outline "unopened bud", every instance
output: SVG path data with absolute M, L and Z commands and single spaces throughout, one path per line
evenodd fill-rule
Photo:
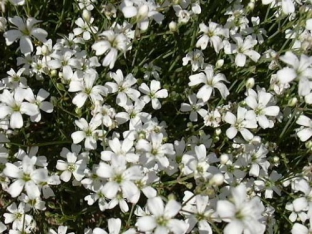
M 215 133 L 218 137 L 222 132 L 220 128 L 219 128 L 218 127 L 215 131 Z
M 0 17 L 0 32 L 4 32 L 6 29 L 7 25 L 7 21 L 4 17 Z
M 246 82 L 246 88 L 248 89 L 252 89 L 254 87 L 255 83 L 255 79 L 253 78 L 249 78 Z
M 306 148 L 311 149 L 312 149 L 312 141 L 310 140 L 311 141 L 307 141 L 305 144 Z
M 254 2 L 249 2 L 247 6 L 247 11 L 251 11 L 254 10 L 255 4 Z
M 216 63 L 216 68 L 221 68 L 224 64 L 224 60 L 223 59 L 219 59 Z
M 170 195 L 169 193 L 168 200 L 168 201 L 172 200 L 176 200 L 176 199 L 175 195 L 171 193 Z
M 274 164 L 275 163 L 279 163 L 280 159 L 278 156 L 274 156 L 273 159 Z
M 48 47 L 45 45 L 43 45 L 41 49 L 42 55 L 48 55 L 49 51 Z
M 169 24 L 169 28 L 171 32 L 176 32 L 177 30 L 177 23 L 173 21 L 172 20 Z
M 90 22 L 91 16 L 91 12 L 85 9 L 84 9 L 82 14 L 82 18 L 87 22 Z
M 223 184 L 224 180 L 224 176 L 220 173 L 219 173 L 217 174 L 216 174 L 211 178 L 210 183 L 212 185 L 214 185 L 219 186 Z
M 76 109 L 75 107 L 75 113 L 79 116 L 81 116 L 82 112 L 82 109 L 77 107 Z
M 227 154 L 222 154 L 220 158 L 220 163 L 222 164 L 226 164 L 229 160 L 229 155 Z
M 55 77 L 58 73 L 57 70 L 53 69 L 55 70 L 51 70 L 50 73 L 51 77 Z
M 292 107 L 296 105 L 298 101 L 299 100 L 295 97 L 291 98 L 288 102 L 288 106 Z
M 147 5 L 142 5 L 139 9 L 137 16 L 137 19 L 142 20 L 147 18 L 149 11 L 149 9 Z

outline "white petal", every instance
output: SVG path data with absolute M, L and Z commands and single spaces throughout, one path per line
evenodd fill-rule
M 63 180 L 64 182 L 68 182 L 70 180 L 72 173 L 71 172 L 66 170 L 67 171 L 63 171 L 60 177 L 62 181 Z
M 33 46 L 31 40 L 28 36 L 22 36 L 20 39 L 20 49 L 23 54 L 25 54 L 29 53 L 33 51 Z
M 27 195 L 31 198 L 36 198 L 40 196 L 40 191 L 37 185 L 32 181 L 27 181 L 25 184 L 25 188 Z
M 8 194 L 9 192 L 12 197 L 17 197 L 21 192 L 22 191 L 25 184 L 25 181 L 24 181 L 20 179 L 19 179 L 15 181 L 10 185 L 10 187 L 8 189 Z
M 237 129 L 235 127 L 231 127 L 227 129 L 226 134 L 229 139 L 233 139 L 237 134 Z
M 277 78 L 280 82 L 284 84 L 287 83 L 291 82 L 293 80 L 297 77 L 297 74 L 295 70 L 291 68 L 287 67 L 282 69 L 277 72 Z
M 224 234 L 242 234 L 244 227 L 243 223 L 241 221 L 237 220 L 234 220 L 226 226 L 224 230 Z
M 231 220 L 231 218 L 235 216 L 236 210 L 234 204 L 226 200 L 219 200 L 217 203 L 217 205 L 216 210 L 220 217 L 226 221 Z
M 40 28 L 35 28 L 31 30 L 31 34 L 39 40 L 39 41 L 44 42 L 46 41 L 46 37 L 48 36 L 48 33 L 44 30 Z
M 297 134 L 301 141 L 305 142 L 306 141 L 312 136 L 312 129 L 310 128 L 307 128 L 303 129 L 297 132 Z
M 122 10 L 123 13 L 125 18 L 131 18 L 137 15 L 137 8 L 133 6 L 125 6 L 127 7 L 123 7 Z
M 10 45 L 19 38 L 23 35 L 19 30 L 11 30 L 6 32 L 2 35 L 5 37 L 6 43 L 8 45 Z
M 10 119 L 10 127 L 14 129 L 16 128 L 18 129 L 22 127 L 23 125 L 23 120 L 22 116 L 20 112 L 13 112 Z
M 73 143 L 76 144 L 80 143 L 86 136 L 85 132 L 83 131 L 77 131 L 71 134 L 71 138 L 73 139 Z
M 181 208 L 181 204 L 174 200 L 169 200 L 166 206 L 165 207 L 164 214 L 166 217 L 170 217 L 171 218 L 175 216 L 180 210 Z
M 96 172 L 97 175 L 103 178 L 111 178 L 113 175 L 113 171 L 111 167 L 107 164 L 102 162 L 100 162 L 99 166 Z
M 115 182 L 107 182 L 104 186 L 103 188 L 104 194 L 107 198 L 111 199 L 115 198 L 117 193 L 119 189 L 119 185 Z
M 246 56 L 244 54 L 238 53 L 235 58 L 235 64 L 240 67 L 243 67 L 245 65 L 246 61 Z
M 153 230 L 157 225 L 156 219 L 153 217 L 149 216 L 146 216 L 138 218 L 137 222 L 136 223 L 137 228 L 138 226 L 138 230 L 145 232 Z
M 11 163 L 6 163 L 6 166 L 4 170 L 3 169 L 3 173 L 7 176 L 11 177 L 12 178 L 21 178 L 22 174 L 22 171 L 15 165 Z
M 280 56 L 280 58 L 279 59 L 288 65 L 296 69 L 299 67 L 299 61 L 296 55 L 294 54 L 290 51 L 289 51 L 284 54 L 285 55 Z
M 156 216 L 160 216 L 164 214 L 164 204 L 161 198 L 159 197 L 156 197 L 148 199 L 147 205 L 149 210 L 152 214 Z

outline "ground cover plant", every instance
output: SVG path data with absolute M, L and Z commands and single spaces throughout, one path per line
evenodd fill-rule
M 312 108 L 312 0 L 127 0 L 111 1 L 89 0 L 0 0 L 0 184 L 0 233 L 100 234 L 109 233 L 165 233 L 246 234 L 281 233 L 304 234 L 312 233 Z

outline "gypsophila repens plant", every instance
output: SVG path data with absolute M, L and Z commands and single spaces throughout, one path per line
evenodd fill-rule
M 209 234 L 312 234 L 312 0 L 58 0 L 0 0 L 0 229 L 0 233 L 19 234 L 31 233 L 46 234 L 133 234 L 137 233 L 176 234 L 192 233 Z

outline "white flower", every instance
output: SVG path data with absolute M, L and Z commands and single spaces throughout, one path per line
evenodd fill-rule
M 11 70 L 6 73 L 9 75 L 7 78 L 2 78 L 3 82 L 6 86 L 7 87 L 11 89 L 16 89 L 17 87 L 26 88 L 27 86 L 27 79 L 24 77 L 22 75 L 26 69 L 24 68 L 20 68 L 16 73 L 13 69 L 9 69 Z
M 114 157 L 116 157 L 121 156 L 125 158 L 127 162 L 130 162 L 135 163 L 138 161 L 139 157 L 140 156 L 134 153 L 133 145 L 133 141 L 127 138 L 125 139 L 121 142 L 120 141 L 118 138 L 114 138 L 113 140 L 109 140 L 109 144 L 110 150 L 105 150 L 101 152 L 101 159 L 104 161 L 109 161 Z
M 197 224 L 199 231 L 200 234 L 211 234 L 213 233 L 212 229 L 207 220 L 217 219 L 216 214 L 214 210 L 210 208 L 209 200 L 209 196 L 199 195 L 195 195 L 189 191 L 185 191 L 184 193 L 185 195 L 183 199 L 183 203 L 186 205 L 182 208 L 182 213 L 187 217 L 186 221 L 189 225 L 187 233 L 191 232 L 196 224 Z
M 254 50 L 253 51 L 253 47 L 257 44 L 257 40 L 255 40 L 249 35 L 245 38 L 243 39 L 241 35 L 237 34 L 233 36 L 233 40 L 235 40 L 236 44 L 237 45 L 232 45 L 228 42 L 224 45 L 224 50 L 226 54 L 236 54 L 235 60 L 235 64 L 240 67 L 244 67 L 246 63 L 246 57 L 249 57 L 252 61 L 256 62 L 260 59 L 260 54 Z
M 199 69 L 203 69 L 204 63 L 204 55 L 202 51 L 197 49 L 195 50 L 187 53 L 187 55 L 182 59 L 183 65 L 184 66 L 186 66 L 190 61 L 192 66 L 192 71 L 197 71 Z
M 199 26 L 200 30 L 203 34 L 197 42 L 195 47 L 199 47 L 202 49 L 200 50 L 205 50 L 207 47 L 208 43 L 212 46 L 213 46 L 216 53 L 220 53 L 218 52 L 223 48 L 223 44 L 221 36 L 224 37 L 228 37 L 228 31 L 227 29 L 223 29 L 219 24 L 213 22 L 209 22 L 209 26 L 208 27 L 203 23 L 202 22 Z
M 194 173 L 194 179 L 201 178 L 201 177 L 207 179 L 210 174 L 211 176 L 211 174 L 208 170 L 209 166 L 210 168 L 209 162 L 210 164 L 209 160 L 213 159 L 215 155 L 212 153 L 207 155 L 206 148 L 202 143 L 201 145 L 197 146 L 195 146 L 195 150 L 194 148 L 195 153 L 187 153 L 182 156 L 182 158 L 181 162 L 184 166 L 182 170 L 182 172 L 186 175 L 193 173 Z
M 174 200 L 169 200 L 166 206 L 160 197 L 155 197 L 153 198 L 149 198 L 147 202 L 147 207 L 151 214 L 138 218 L 136 225 L 139 231 L 146 232 L 150 232 L 155 231 L 152 233 L 158 233 L 167 234 L 171 232 L 175 234 L 181 234 L 186 233 L 188 227 L 186 223 L 181 220 L 175 219 L 174 218 L 178 213 L 181 208 L 181 204 Z
M 97 140 L 101 135 L 102 137 L 103 131 L 101 130 L 95 130 L 101 125 L 102 121 L 98 118 L 92 118 L 89 124 L 84 118 L 80 118 L 79 120 L 75 120 L 75 124 L 77 125 L 80 130 L 81 131 L 77 131 L 71 134 L 72 140 L 73 138 L 73 143 L 76 144 L 80 143 L 81 141 L 85 139 L 85 141 L 84 145 L 86 149 L 96 149 L 97 144 Z
M 150 102 L 151 100 L 153 109 L 157 110 L 161 108 L 161 104 L 158 98 L 166 98 L 168 95 L 168 91 L 165 89 L 161 89 L 160 84 L 160 82 L 155 80 L 152 80 L 150 86 L 150 88 L 144 83 L 141 84 L 139 88 L 140 91 L 146 95 L 142 97 L 142 99 L 146 104 Z
M 186 10 L 182 9 L 180 5 L 173 5 L 173 9 L 175 10 L 175 13 L 178 18 L 178 22 L 181 24 L 186 24 L 191 18 L 191 12 Z
M 96 42 L 92 45 L 92 49 L 95 50 L 96 56 L 104 54 L 108 52 L 103 60 L 102 65 L 106 67 L 107 67 L 108 65 L 111 70 L 114 66 L 117 59 L 118 50 L 122 52 L 125 52 L 128 48 L 128 42 L 127 38 L 123 33 L 119 33 L 117 34 L 112 30 L 107 30 L 109 31 L 105 31 L 102 33 L 98 35 L 104 38 L 101 40 Z
M 296 122 L 298 124 L 303 126 L 303 128 L 298 131 L 297 134 L 301 141 L 305 142 L 306 141 L 312 136 L 312 120 L 308 117 L 304 115 L 300 115 Z
M 133 85 L 137 83 L 137 79 L 130 73 L 124 78 L 122 71 L 119 69 L 115 72 L 117 73 L 110 72 L 109 74 L 111 78 L 113 78 L 116 83 L 112 82 L 106 82 L 105 86 L 108 88 L 108 93 L 113 93 L 118 92 L 118 94 L 116 100 L 117 104 L 121 106 L 125 106 L 129 103 L 129 99 L 135 101 L 139 98 L 140 94 L 140 92 L 132 87 Z
M 220 126 L 221 119 L 221 115 L 218 109 L 214 109 L 216 110 L 212 110 L 206 113 L 207 114 L 203 116 L 204 120 L 205 127 L 206 126 L 211 126 L 215 128 Z
M 17 197 L 21 193 L 24 188 L 28 196 L 34 198 L 40 196 L 39 183 L 48 181 L 48 170 L 43 168 L 35 169 L 35 164 L 38 158 L 34 156 L 30 158 L 26 154 L 22 161 L 22 163 L 20 168 L 15 165 L 11 163 L 6 163 L 6 167 L 3 171 L 4 174 L 9 177 L 15 179 L 13 183 L 9 186 L 8 191 L 12 197 Z
M 298 197 L 300 198 L 296 198 L 292 203 L 287 203 L 285 207 L 286 209 L 292 212 L 289 217 L 289 220 L 293 222 L 294 222 L 297 220 L 299 220 L 303 222 L 303 223 L 309 218 L 307 214 L 307 212 L 309 208 L 308 202 L 307 202 L 306 198 L 302 197 Z
M 210 98 L 215 88 L 217 88 L 220 92 L 223 99 L 225 99 L 229 94 L 229 92 L 227 88 L 222 82 L 223 81 L 227 81 L 224 75 L 220 73 L 214 75 L 213 67 L 209 66 L 208 65 L 204 71 L 204 73 L 202 72 L 198 74 L 192 75 L 189 77 L 190 81 L 188 85 L 191 86 L 195 86 L 202 83 L 204 84 L 199 90 L 197 94 L 197 98 L 201 98 L 204 102 L 207 102 Z
M 127 167 L 127 162 L 123 156 L 117 156 L 111 158 L 111 165 L 107 164 L 103 162 L 100 162 L 99 167 L 96 172 L 99 177 L 108 179 L 103 188 L 103 192 L 106 197 L 110 199 L 116 198 L 118 191 L 121 190 L 123 198 L 125 198 L 132 203 L 136 203 L 139 197 L 137 195 L 140 191 L 137 186 L 134 182 L 139 180 L 143 178 L 142 172 L 139 166 L 135 166 Z
M 41 114 L 39 110 L 40 109 L 45 112 L 48 113 L 52 113 L 53 111 L 53 104 L 50 102 L 44 101 L 50 94 L 46 90 L 42 89 L 39 90 L 37 96 L 36 94 L 36 98 L 34 95 L 32 89 L 29 88 L 25 90 L 25 99 L 31 103 L 32 103 L 38 106 L 38 114 L 33 116 L 31 116 L 31 120 L 37 122 L 39 122 L 41 119 Z
M 278 80 L 282 83 L 289 83 L 295 79 L 299 80 L 298 92 L 300 96 L 301 95 L 304 96 L 309 94 L 311 89 L 310 86 L 309 81 L 312 77 L 312 68 L 310 67 L 312 64 L 312 57 L 307 56 L 301 53 L 300 60 L 298 59 L 296 55 L 289 51 L 282 56 L 280 56 L 280 60 L 290 66 L 286 67 L 278 71 L 276 75 L 277 75 Z
M 161 21 L 165 18 L 162 14 L 157 11 L 157 5 L 153 2 L 155 1 L 141 1 L 123 0 L 121 5 L 120 6 L 125 18 L 133 18 L 133 21 L 137 23 L 138 28 L 139 28 L 144 31 L 148 29 L 149 23 L 149 18 L 153 18 L 157 23 L 161 23 Z
M 5 40 L 7 45 L 10 45 L 15 41 L 19 39 L 19 47 L 22 53 L 25 54 L 29 53 L 33 51 L 33 45 L 30 37 L 33 36 L 37 39 L 42 42 L 45 42 L 48 34 L 46 31 L 40 28 L 36 28 L 33 26 L 41 21 L 39 21 L 33 18 L 28 18 L 25 22 L 22 18 L 18 16 L 14 16 L 13 18 L 9 18 L 10 22 L 17 27 L 17 29 L 11 30 L 8 31 L 4 33 Z
M 23 119 L 22 114 L 25 114 L 30 116 L 34 116 L 38 114 L 39 114 L 38 107 L 34 104 L 26 102 L 23 102 L 23 101 L 25 97 L 25 90 L 19 87 L 14 90 L 14 93 L 10 93 L 9 91 L 5 89 L 1 95 L 0 97 L 0 101 L 2 102 L 0 105 L 0 119 L 2 119 L 6 117 L 6 116 L 10 116 L 10 127 L 14 129 L 15 128 L 19 128 L 23 127 L 24 122 Z
M 94 8 L 94 4 L 98 1 L 96 0 L 78 0 L 78 5 L 80 9 L 85 9 L 89 11 L 92 11 Z
M 275 117 L 279 114 L 280 108 L 277 106 L 273 106 L 271 102 L 273 97 L 273 95 L 269 93 L 265 92 L 265 90 L 258 87 L 257 90 L 257 94 L 253 89 L 249 89 L 247 92 L 248 96 L 245 100 L 246 104 L 255 112 L 257 120 L 260 126 L 264 129 L 268 128 L 272 128 L 274 124 L 272 120 L 268 119 L 267 116 L 270 116 Z
M 217 207 L 216 209 L 221 219 L 228 223 L 224 230 L 224 234 L 240 234 L 244 233 L 261 234 L 265 233 L 265 225 L 260 222 L 262 215 L 263 210 L 264 212 L 264 207 L 259 198 L 260 197 L 255 197 L 249 200 L 246 193 L 246 188 L 244 184 L 240 184 L 240 185 L 236 187 L 231 189 L 232 197 L 231 202 L 226 200 L 219 200 L 217 203 Z
M 253 138 L 253 134 L 247 129 L 250 128 L 255 128 L 257 127 L 256 118 L 254 111 L 248 111 L 244 108 L 239 106 L 237 110 L 237 117 L 233 114 L 231 112 L 227 112 L 224 118 L 225 122 L 231 124 L 231 127 L 227 129 L 226 134 L 230 139 L 232 139 L 236 136 L 238 131 L 242 134 L 243 138 L 248 141 L 252 139 Z
M 97 73 L 91 72 L 87 72 L 86 74 L 85 72 L 82 80 L 72 80 L 70 83 L 68 92 L 78 92 L 80 93 L 76 94 L 72 101 L 78 108 L 81 108 L 85 103 L 89 96 L 92 103 L 96 103 L 98 101 L 102 101 L 103 97 L 101 96 L 106 96 L 107 92 L 107 88 L 101 85 L 94 85 L 95 82 L 97 78 Z
M 90 33 L 94 34 L 97 33 L 98 28 L 95 26 L 91 26 L 92 22 L 93 24 L 94 19 L 92 16 L 89 21 L 85 21 L 84 19 L 80 18 L 78 18 L 75 22 L 75 23 L 78 27 L 79 28 L 75 28 L 73 31 L 76 37 L 77 36 L 81 34 L 83 35 L 83 39 L 86 41 L 87 41 L 91 39 L 91 35 Z
M 24 224 L 24 229 L 26 229 L 25 227 L 29 226 L 33 219 L 32 215 L 26 214 L 30 209 L 24 204 L 26 203 L 21 202 L 17 207 L 15 202 L 8 206 L 7 209 L 10 213 L 4 213 L 3 215 L 5 219 L 5 224 L 7 224 L 12 223 L 12 227 L 13 229 L 22 230 L 23 228 L 23 222 Z
M 72 173 L 73 175 L 77 181 L 81 181 L 83 179 L 84 175 L 84 171 L 86 168 L 86 163 L 83 159 L 77 160 L 78 159 L 76 153 L 69 152 L 68 151 L 66 155 L 67 161 L 67 162 L 63 160 L 58 160 L 57 163 L 56 168 L 62 172 L 60 176 L 61 180 L 65 181 L 63 182 L 67 182 L 71 179 Z
M 163 134 L 161 133 L 157 134 L 153 132 L 150 135 L 150 142 L 144 139 L 140 139 L 137 144 L 136 146 L 137 150 L 144 152 L 146 159 L 145 166 L 154 166 L 156 160 L 163 168 L 167 168 L 169 165 L 170 167 L 170 162 L 167 156 L 168 155 L 174 155 L 174 152 L 173 145 L 169 143 L 162 144 L 163 138 Z
M 271 174 L 268 176 L 265 171 L 261 171 L 260 176 L 258 176 L 258 179 L 254 181 L 254 183 L 256 190 L 265 190 L 265 198 L 273 198 L 273 191 L 279 195 L 280 197 L 281 193 L 281 190 L 276 182 L 277 182 L 281 179 L 282 175 L 273 170 Z
M 48 234 L 66 234 L 67 232 L 68 227 L 66 226 L 59 226 L 57 232 L 50 228 Z M 73 232 L 69 232 L 71 233 L 67 233 L 70 234 L 74 234 Z
M 183 112 L 191 112 L 189 116 L 189 120 L 192 121 L 196 122 L 198 119 L 198 113 L 203 116 L 205 115 L 206 111 L 205 109 L 201 108 L 202 107 L 203 107 L 205 103 L 200 99 L 198 101 L 195 94 L 193 94 L 188 96 L 188 101 L 189 99 L 190 104 L 186 103 L 182 103 L 181 106 L 180 110 Z

